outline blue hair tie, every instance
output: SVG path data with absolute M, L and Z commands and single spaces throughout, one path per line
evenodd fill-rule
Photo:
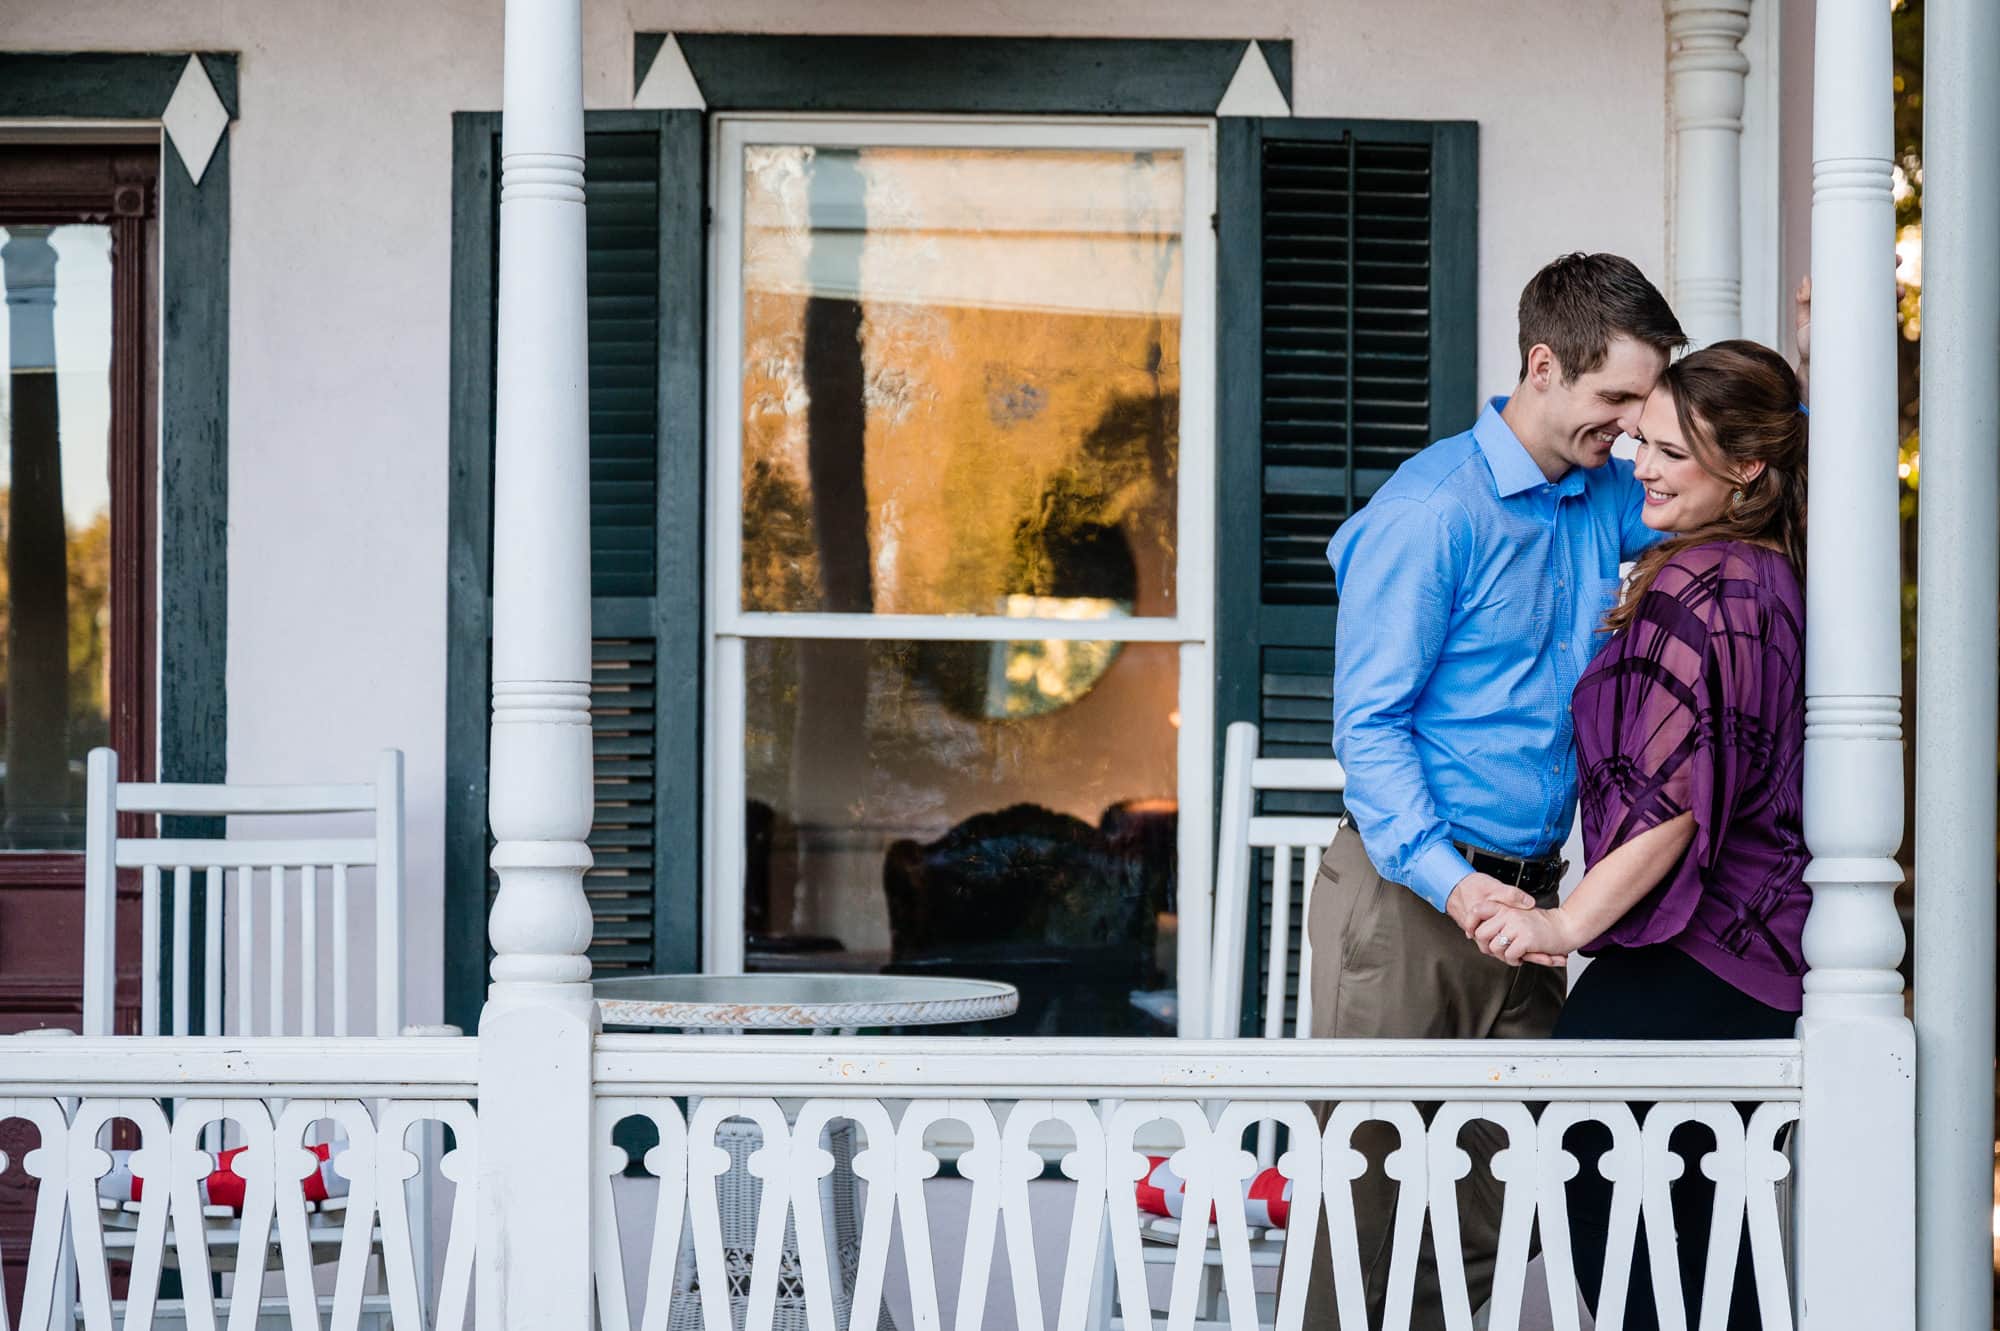
M 1799 414 L 1803 416 L 1809 416 L 1809 411 L 1806 404 L 1800 403 L 1797 408 Z

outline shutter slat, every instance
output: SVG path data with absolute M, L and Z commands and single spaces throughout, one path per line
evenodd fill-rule
M 612 746 L 624 759 L 619 763 L 596 762 L 594 825 L 589 841 L 595 863 L 585 882 L 593 916 L 592 964 L 601 971 L 650 970 L 654 875 L 654 812 L 651 804 L 654 763 L 654 648 L 651 642 L 613 639 L 593 643 L 592 719 L 594 747 L 600 754 Z M 651 549 L 644 553 L 651 567 Z
M 650 134 L 610 133 L 586 135 L 586 216 L 591 462 L 592 595 L 641 597 L 654 595 L 657 506 L 656 386 L 658 354 L 659 212 L 658 139 Z

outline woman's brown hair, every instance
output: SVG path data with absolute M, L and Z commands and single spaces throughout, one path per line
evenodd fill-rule
M 1686 447 L 1702 468 L 1733 487 L 1733 498 L 1721 515 L 1701 528 L 1675 536 L 1648 550 L 1637 562 L 1625 597 L 1606 619 L 1607 630 L 1623 629 L 1662 567 L 1679 552 L 1704 543 L 1733 540 L 1757 543 L 1780 550 L 1803 579 L 1806 554 L 1807 416 L 1800 402 L 1797 376 L 1782 356 L 1759 343 L 1730 339 L 1696 351 L 1669 365 L 1658 386 L 1671 396 Z M 1765 465 L 1755 479 L 1739 484 L 1735 476 L 1757 461 Z

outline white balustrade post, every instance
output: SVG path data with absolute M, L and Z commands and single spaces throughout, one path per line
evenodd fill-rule
M 1807 604 L 1805 826 L 1814 901 L 1805 931 L 1804 1090 L 1798 1157 L 1798 1293 L 1803 1331 L 1832 1327 L 1897 1331 L 1914 1325 L 1914 1034 L 1904 1014 L 1899 963 L 1905 942 L 1892 895 L 1902 876 L 1894 857 L 1903 836 L 1900 619 L 1896 450 L 1896 323 L 1894 310 L 1890 10 L 1878 0 L 1818 0 L 1814 77 L 1814 186 L 1812 210 L 1813 352 Z
M 1924 113 L 1924 315 L 1917 681 L 1915 1004 L 1918 1046 L 1918 1250 L 1919 1326 L 1932 1331 L 1987 1325 L 1991 1310 L 1991 1252 L 1995 955 L 1996 659 L 2000 659 L 2000 256 L 1995 254 L 1994 219 L 2000 215 L 2000 173 L 1991 154 L 2000 134 L 2000 9 L 1990 0 L 1932 0 L 1926 15 Z
M 586 268 L 580 0 L 506 0 L 494 481 L 493 691 L 489 816 L 496 843 L 491 859 L 500 884 L 488 927 L 496 956 L 480 1029 L 479 1326 L 514 1331 L 591 1326 L 590 1180 L 593 1040 L 599 1024 L 589 985 L 591 917 L 582 884 L 592 812 Z
M 1741 146 L 1748 60 L 1738 47 L 1749 26 L 1751 0 L 1667 0 L 1668 68 L 1673 115 L 1675 176 L 1673 287 L 1675 311 L 1695 347 L 1740 336 L 1742 275 Z

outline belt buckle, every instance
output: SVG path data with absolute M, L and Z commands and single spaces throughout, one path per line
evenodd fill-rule
M 1480 857 L 1486 864 L 1485 872 L 1510 886 L 1519 888 L 1527 867 L 1525 861 L 1494 850 L 1481 849 Z
M 1482 858 L 1487 862 L 1490 875 L 1505 882 L 1510 886 L 1520 889 L 1528 867 L 1524 860 L 1495 851 L 1487 850 L 1482 852 Z M 1501 880 L 1501 873 L 1493 870 L 1500 870 L 1508 876 Z

